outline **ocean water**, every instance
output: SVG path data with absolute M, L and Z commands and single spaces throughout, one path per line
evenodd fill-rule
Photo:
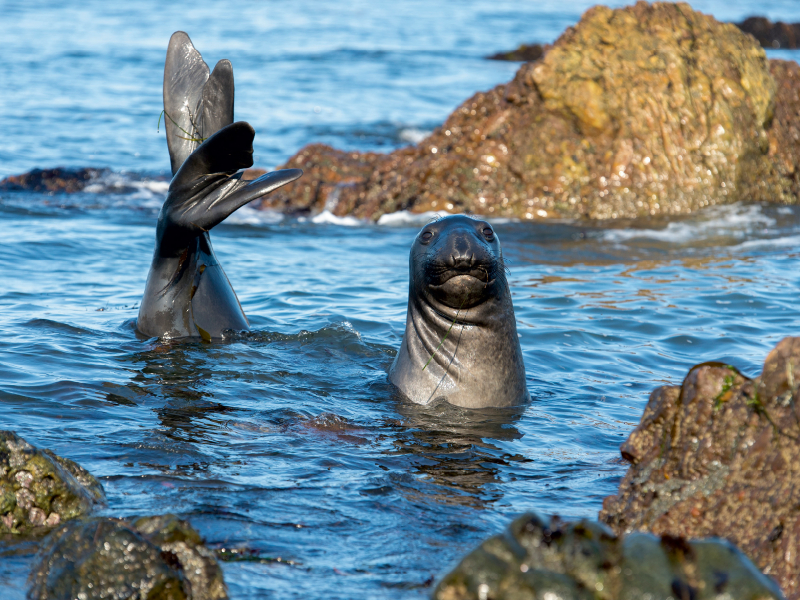
M 256 127 L 256 165 L 271 169 L 307 143 L 323 141 L 344 149 L 388 151 L 419 140 L 469 95 L 510 79 L 518 65 L 484 60 L 482 56 L 530 41 L 551 42 L 591 4 L 587 2 L 351 2 L 132 3 L 118 6 L 92 1 L 4 3 L 0 31 L 0 175 L 56 166 L 106 166 L 111 172 L 77 195 L 0 192 L 0 256 L 5 265 L 0 308 L 0 426 L 82 464 L 100 479 L 109 497 L 103 515 L 124 516 L 173 512 L 192 522 L 213 549 L 235 550 L 247 559 L 222 564 L 232 598 L 422 598 L 461 556 L 521 511 L 534 509 L 567 517 L 593 517 L 626 471 L 617 447 L 637 423 L 652 388 L 680 382 L 693 363 L 722 359 L 755 376 L 770 348 L 786 335 L 798 335 L 800 209 L 746 204 L 709 210 L 687 219 L 594 225 L 496 222 L 507 259 L 532 403 L 519 413 L 411 407 L 394 402 L 385 376 L 400 343 L 405 321 L 408 249 L 424 218 L 398 213 L 376 225 L 322 215 L 303 221 L 244 208 L 212 232 L 215 249 L 251 321 L 252 331 L 217 343 L 144 341 L 135 335 L 135 319 L 153 249 L 155 218 L 166 193 L 168 158 L 162 132 L 157 132 L 164 53 L 171 32 L 185 29 L 209 63 L 231 58 L 237 81 L 236 114 Z M 37 544 L 0 541 L 1 598 L 23 599 Z M 725 21 L 762 13 L 774 19 L 800 20 L 800 7 L 792 0 L 769 3 L 707 0 L 692 5 Z M 783 50 L 769 55 L 798 60 L 800 52 Z

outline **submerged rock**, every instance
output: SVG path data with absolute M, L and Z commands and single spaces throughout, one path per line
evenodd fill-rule
M 600 518 L 618 534 L 644 530 L 659 535 L 694 537 L 719 536 L 730 540 L 751 558 L 760 569 L 776 579 L 789 599 L 800 599 L 800 557 L 800 504 L 797 499 L 800 481 L 800 338 L 786 338 L 768 355 L 761 376 L 751 380 L 731 366 L 719 363 L 707 363 L 692 368 L 681 386 L 662 386 L 652 393 L 640 423 L 621 447 L 622 456 L 631 463 L 616 495 L 606 498 Z
M 662 537 L 639 533 L 620 538 L 602 524 L 585 520 L 569 523 L 561 522 L 557 517 L 547 520 L 533 512 L 515 519 L 504 533 L 490 538 L 463 559 L 460 564 L 439 583 L 433 594 L 434 600 L 538 600 L 552 598 L 567 600 L 593 600 L 688 599 L 763 600 L 784 598 L 774 581 L 764 575 L 734 546 L 723 540 L 688 541 L 682 538 Z
M 800 23 L 787 23 L 780 21 L 774 23 L 764 17 L 754 16 L 746 19 L 742 22 L 736 24 L 741 30 L 754 36 L 763 47 L 777 49 L 777 48 L 794 49 L 800 47 Z
M 0 534 L 23 534 L 55 526 L 67 520 L 88 514 L 96 506 L 103 503 L 104 497 L 102 486 L 92 475 L 75 463 L 46 450 L 39 450 L 12 432 L 0 430 Z
M 787 132 L 774 130 L 786 123 L 773 117 L 779 112 L 798 114 L 800 103 L 795 87 L 776 86 L 763 50 L 750 35 L 681 4 L 639 2 L 635 6 L 613 10 L 600 5 L 589 10 L 575 27 L 568 29 L 538 62 L 524 64 L 510 83 L 471 97 L 421 144 L 386 154 L 339 151 L 318 143 L 305 147 L 284 166 L 304 168 L 304 178 L 273 193 L 261 206 L 292 213 L 330 212 L 372 219 L 403 209 L 419 212 L 438 210 L 530 219 L 557 217 L 598 219 L 685 214 L 710 205 L 744 201 L 797 202 L 795 172 L 800 159 L 795 147 L 784 149 Z M 786 63 L 773 70 L 777 75 L 794 77 L 797 69 Z
M 0 180 L 0 191 L 25 191 L 48 192 L 59 192 L 74 193 L 82 190 L 89 184 L 103 175 L 109 173 L 109 169 L 85 168 L 76 169 L 62 168 L 55 168 L 51 169 L 35 169 L 20 175 L 13 175 Z
M 40 562 L 31 575 L 30 600 L 71 600 L 78 597 L 87 600 L 104 598 L 148 600 L 223 600 L 228 598 L 221 570 L 212 552 L 203 546 L 199 534 L 187 523 L 171 515 L 141 518 L 131 522 L 108 518 L 97 518 L 75 521 L 54 531 L 40 554 Z
M 535 44 L 522 44 L 514 50 L 506 52 L 501 52 L 485 57 L 490 60 L 515 61 L 529 62 L 539 60 L 551 46 L 544 44 L 533 43 Z

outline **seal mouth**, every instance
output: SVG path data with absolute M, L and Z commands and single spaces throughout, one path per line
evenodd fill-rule
M 459 291 L 463 293 L 468 291 L 473 293 L 480 290 L 484 290 L 494 283 L 495 279 L 489 279 L 488 276 L 484 277 L 477 277 L 469 273 L 455 273 L 440 283 L 429 283 L 428 288 L 432 291 L 450 292 L 450 293 Z
M 432 287 L 440 287 L 449 281 L 455 278 L 468 278 L 463 280 L 465 282 L 471 279 L 479 281 L 485 284 L 489 284 L 494 281 L 490 276 L 488 270 L 483 266 L 465 268 L 455 268 L 449 267 L 432 272 L 428 274 L 429 281 L 436 280 L 428 284 Z

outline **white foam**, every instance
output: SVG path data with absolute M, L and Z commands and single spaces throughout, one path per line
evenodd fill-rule
M 663 229 L 610 229 L 603 232 L 603 238 L 609 242 L 620 243 L 635 239 L 648 239 L 674 243 L 684 243 L 714 236 L 743 237 L 754 230 L 774 226 L 776 220 L 764 214 L 759 205 L 734 205 L 715 207 L 702 212 L 697 218 L 690 221 L 672 222 Z
M 365 225 L 365 221 L 351 216 L 340 217 L 335 215 L 328 210 L 325 210 L 310 219 L 303 218 L 297 219 L 302 222 L 309 221 L 315 224 L 330 224 L 344 226 L 360 226 Z
M 400 140 L 408 142 L 412 144 L 419 144 L 433 132 L 429 130 L 424 130 L 412 127 L 408 128 L 404 128 L 400 130 L 398 135 Z
M 763 247 L 790 247 L 797 248 L 800 244 L 800 235 L 792 235 L 776 238 L 751 240 L 743 242 L 735 247 L 745 249 Z
M 429 211 L 421 213 L 415 213 L 405 210 L 381 215 L 377 221 L 377 225 L 382 226 L 395 226 L 424 225 L 437 218 L 451 214 L 446 211 Z
M 278 224 L 284 220 L 284 215 L 277 211 L 267 209 L 263 210 L 257 209 L 250 206 L 244 206 L 233 213 L 225 219 L 225 223 L 241 225 L 267 225 Z
M 83 192 L 88 193 L 120 197 L 124 195 L 126 204 L 133 200 L 140 200 L 142 206 L 146 207 L 160 205 L 165 198 L 169 188 L 170 181 L 147 179 L 138 179 L 130 174 L 109 172 L 93 180 L 83 188 Z

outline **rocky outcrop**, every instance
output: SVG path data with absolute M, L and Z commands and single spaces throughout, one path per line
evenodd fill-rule
M 621 447 L 622 455 L 631 465 L 616 495 L 605 499 L 600 518 L 619 535 L 641 530 L 660 535 L 695 537 L 720 536 L 734 543 L 765 572 L 776 579 L 789 599 L 800 599 L 800 504 L 798 500 L 800 482 L 800 338 L 786 338 L 768 355 L 761 376 L 751 380 L 730 365 L 709 362 L 692 368 L 681 386 L 658 387 L 651 395 L 640 424 Z
M 85 515 L 104 501 L 104 493 L 101 485 L 93 476 L 74 462 L 59 456 L 48 450 L 39 450 L 12 432 L 0 430 L 0 534 L 22 534 L 46 530 L 70 519 Z
M 460 564 L 439 583 L 432 596 L 436 600 L 538 600 L 550 598 L 569 600 L 595 600 L 688 599 L 763 600 L 784 598 L 775 582 L 760 573 L 748 559 L 730 543 L 720 540 L 689 541 L 667 536 L 659 538 L 649 534 L 633 534 L 620 538 L 603 525 L 585 520 L 566 524 L 557 518 L 547 520 L 532 512 L 518 518 L 501 534 L 488 539 L 462 560 Z
M 16 191 L 55 192 L 74 193 L 82 190 L 90 183 L 105 174 L 110 173 L 108 169 L 87 168 L 73 169 L 59 167 L 51 169 L 35 169 L 20 175 L 9 176 L 0 181 L 0 191 Z
M 139 600 L 226 600 L 227 592 L 221 570 L 212 552 L 203 546 L 200 535 L 186 523 L 170 515 L 128 521 L 106 518 L 95 518 L 72 522 L 54 531 L 40 554 L 40 562 L 31 575 L 30 600 L 61 600 L 107 598 L 135 598 Z
M 775 114 L 796 113 L 800 104 L 796 94 L 797 65 L 781 63 L 772 68 L 780 78 L 777 87 L 762 47 L 733 25 L 721 23 L 682 4 L 638 2 L 635 6 L 614 10 L 599 5 L 589 10 L 575 27 L 567 30 L 539 62 L 524 64 L 510 83 L 471 97 L 422 143 L 387 154 L 343 152 L 318 144 L 305 147 L 284 166 L 304 168 L 304 177 L 265 198 L 262 207 L 297 213 L 330 211 L 372 219 L 404 208 L 417 212 L 440 210 L 529 219 L 553 217 L 602 219 L 654 215 L 683 215 L 710 205 L 740 201 L 797 202 L 796 168 L 800 161 L 795 142 L 791 149 L 784 148 L 789 132 L 776 130 L 787 123 Z
M 764 17 L 753 16 L 746 19 L 742 22 L 736 24 L 741 30 L 754 36 L 763 47 L 777 49 L 777 48 L 792 49 L 800 47 L 800 23 L 787 23 L 780 21 L 774 23 Z

